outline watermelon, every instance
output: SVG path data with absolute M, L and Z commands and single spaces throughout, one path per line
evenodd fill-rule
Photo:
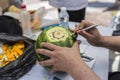
M 55 44 L 55 45 L 63 47 L 72 47 L 75 41 L 74 37 L 73 37 L 71 32 L 67 29 L 63 27 L 57 26 L 52 27 L 48 28 L 43 31 L 42 32 L 38 37 L 36 41 L 35 46 L 36 49 L 41 48 L 44 48 L 42 47 L 41 47 L 41 43 L 44 42 Z M 49 57 L 39 54 L 37 54 L 37 59 L 38 61 L 42 61 L 44 60 L 51 59 Z M 48 70 L 52 69 L 51 68 L 51 66 L 44 67 Z

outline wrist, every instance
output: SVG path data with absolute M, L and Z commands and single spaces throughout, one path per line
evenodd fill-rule
M 104 36 L 100 36 L 102 37 L 98 38 L 98 40 L 96 40 L 96 44 L 93 46 L 103 47 L 106 40 Z
M 77 74 L 75 73 L 81 69 L 83 68 L 81 67 L 84 63 L 81 57 L 80 59 L 76 61 L 76 62 L 71 65 L 71 68 L 70 66 L 68 71 L 67 69 L 68 73 L 69 74 L 73 76 L 75 74 Z
M 82 59 L 69 70 L 71 71 L 68 71 L 68 75 L 69 73 L 73 78 L 75 80 L 100 80 L 100 79 L 87 65 L 86 63 L 85 65 L 85 63 Z
M 106 36 L 102 36 L 99 42 L 99 47 L 105 47 L 106 44 L 105 44 L 107 40 L 106 41 Z

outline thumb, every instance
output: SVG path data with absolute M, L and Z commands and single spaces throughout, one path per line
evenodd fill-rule
M 80 45 L 81 41 L 76 41 L 73 46 L 72 48 L 77 49 L 75 48 L 79 48 L 79 43 Z

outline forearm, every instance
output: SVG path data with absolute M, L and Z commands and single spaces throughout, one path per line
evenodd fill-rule
M 73 70 L 69 73 L 74 79 L 75 80 L 100 80 L 100 79 L 87 65 L 83 62 L 85 61 L 81 61 L 77 64 L 75 65 L 77 66 L 72 66 L 74 67 L 70 70 Z
M 120 51 L 120 36 L 104 36 L 102 42 L 101 47 L 105 47 L 111 49 L 111 50 Z

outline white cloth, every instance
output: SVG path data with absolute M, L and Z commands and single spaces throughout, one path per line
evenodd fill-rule
M 66 9 L 69 10 L 79 10 L 85 8 L 88 4 L 88 0 L 49 0 L 49 4 L 57 8 L 64 7 L 68 8 Z

